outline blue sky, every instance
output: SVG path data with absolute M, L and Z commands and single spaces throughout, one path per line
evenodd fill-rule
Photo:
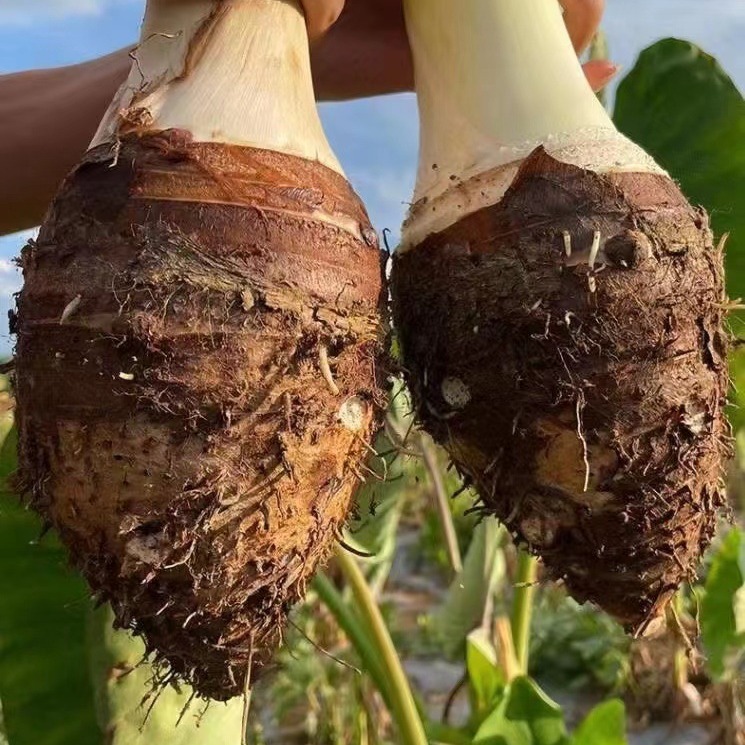
M 413 185 L 417 152 L 417 121 L 415 99 L 410 94 L 339 104 L 323 104 L 320 109 L 329 139 L 355 188 L 366 203 L 372 219 L 378 229 L 391 228 L 395 240 Z M 99 56 L 135 40 L 145 0 L 0 0 L 0 73 L 69 64 Z M 661 37 L 672 36 L 690 39 L 718 58 L 742 91 L 745 87 L 745 55 L 741 52 L 745 33 L 745 0 L 607 0 L 606 27 L 613 59 L 629 70 L 640 50 Z M 21 281 L 10 259 L 17 254 L 27 235 L 0 236 L 0 354 L 8 351 L 11 342 L 4 333 L 11 293 L 17 289 Z

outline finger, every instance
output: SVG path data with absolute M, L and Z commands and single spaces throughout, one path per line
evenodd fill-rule
M 305 14 L 308 35 L 311 41 L 318 39 L 336 22 L 344 7 L 345 0 L 301 0 Z
M 579 55 L 590 43 L 600 24 L 606 0 L 560 0 L 564 10 L 565 22 L 574 47 Z
M 588 80 L 593 90 L 597 92 L 603 88 L 616 76 L 620 69 L 619 65 L 603 60 L 595 60 L 584 64 L 583 69 Z

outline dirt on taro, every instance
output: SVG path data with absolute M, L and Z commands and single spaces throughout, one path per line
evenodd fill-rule
M 496 514 L 517 539 L 541 557 L 552 578 L 562 579 L 575 599 L 593 601 L 638 635 L 658 618 L 682 581 L 693 578 L 701 555 L 711 541 L 724 499 L 724 468 L 732 450 L 725 410 L 728 382 L 722 247 L 715 244 L 705 212 L 690 206 L 673 181 L 663 175 L 624 173 L 603 176 L 556 161 L 539 148 L 525 163 L 501 203 L 473 213 L 394 258 L 392 285 L 395 325 L 400 336 L 404 367 L 419 418 L 478 492 L 485 512 Z
M 351 497 L 385 406 L 380 250 L 363 206 L 342 176 L 316 163 L 268 151 L 192 142 L 187 133 L 173 130 L 146 136 L 128 135 L 116 145 L 93 148 L 67 179 L 52 205 L 38 238 L 23 250 L 24 288 L 18 300 L 17 387 L 20 465 L 18 483 L 34 508 L 58 531 L 99 600 L 111 602 L 119 625 L 143 634 L 148 649 L 170 664 L 163 675 L 188 680 L 199 694 L 223 700 L 244 691 L 247 673 L 256 680 L 280 640 L 288 608 L 304 595 L 308 579 L 329 554 L 348 515 Z

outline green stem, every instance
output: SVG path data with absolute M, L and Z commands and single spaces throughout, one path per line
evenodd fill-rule
M 364 667 L 388 706 L 392 707 L 391 691 L 384 671 L 379 662 L 379 656 L 370 641 L 360 621 L 351 610 L 333 584 L 324 573 L 319 573 L 312 582 L 312 586 L 333 616 L 339 626 L 344 632 L 357 653 Z
M 523 671 L 517 658 L 515 651 L 513 633 L 508 619 L 503 615 L 495 619 L 495 635 L 498 642 L 497 657 L 498 655 L 498 662 L 504 674 L 507 683 L 511 683 L 516 678 L 522 675 Z
M 592 42 L 588 51 L 588 61 L 593 61 L 598 60 L 605 61 L 609 59 L 609 49 L 606 35 L 602 30 L 598 30 L 593 38 Z M 607 106 L 607 86 L 596 93 L 603 106 Z
M 521 673 L 527 675 L 529 662 L 530 629 L 537 571 L 537 559 L 520 549 L 518 555 L 518 562 L 512 621 L 512 632 L 516 657 Z
M 357 604 L 357 610 L 364 621 L 372 637 L 378 657 L 383 667 L 391 692 L 391 710 L 398 727 L 402 745 L 427 745 L 424 726 L 408 681 L 379 608 L 357 563 L 343 548 L 337 547 L 336 560 L 352 592 Z
M 426 435 L 420 433 L 419 440 L 419 445 L 425 465 L 431 481 L 435 497 L 435 505 L 442 530 L 446 549 L 450 565 L 455 575 L 461 574 L 463 570 L 463 565 L 448 496 L 444 485 L 440 468 L 434 448 Z
M 675 690 L 679 694 L 684 689 L 689 679 L 688 673 L 689 667 L 688 651 L 692 646 L 682 622 L 685 612 L 685 602 L 684 589 L 680 588 L 676 594 L 670 606 L 670 612 L 675 639 L 674 669 L 673 669 Z

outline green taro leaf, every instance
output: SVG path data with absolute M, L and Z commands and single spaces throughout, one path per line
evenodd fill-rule
M 214 745 L 218 744 L 237 745 L 241 742 L 243 702 L 239 697 L 226 703 L 214 702 L 209 703 L 193 697 L 189 686 L 169 686 L 153 692 L 153 668 L 143 661 L 144 649 L 142 642 L 126 632 L 112 630 L 113 615 L 108 605 L 90 614 L 88 632 L 91 669 L 96 691 L 96 706 L 100 727 L 106 734 L 106 745 Z
M 734 672 L 737 659 L 741 657 L 745 649 L 745 533 L 736 527 L 727 534 L 713 557 L 705 585 L 705 592 L 700 609 L 701 633 L 711 672 L 716 678 L 725 678 Z
M 453 727 L 441 724 L 435 721 L 427 721 L 425 725 L 428 741 L 433 745 L 472 745 L 472 741 L 471 737 L 461 730 Z
M 498 665 L 496 651 L 485 629 L 479 628 L 469 634 L 466 643 L 466 664 L 472 699 L 472 707 L 478 720 L 482 719 L 503 691 L 506 683 L 503 672 Z
M 500 547 L 504 534 L 504 528 L 494 519 L 481 520 L 474 529 L 473 536 L 463 563 L 463 569 L 450 584 L 444 603 L 434 614 L 434 623 L 445 653 L 451 656 L 462 655 L 466 639 L 470 632 L 482 624 L 485 610 L 494 592 L 503 584 L 505 576 L 505 565 L 504 554 Z
M 65 551 L 51 533 L 40 541 L 41 521 L 34 513 L 22 507 L 17 496 L 9 488 L 6 480 L 16 467 L 16 437 L 12 425 L 12 413 L 9 408 L 0 417 L 1 448 L 0 453 L 0 633 L 0 689 L 6 733 L 10 745 L 101 745 L 102 739 L 96 723 L 92 691 L 85 656 L 85 617 L 89 607 L 88 593 L 84 581 L 68 567 Z
M 591 710 L 580 724 L 571 739 L 571 745 L 627 745 L 626 728 L 626 718 L 625 707 L 622 701 L 617 699 L 613 699 L 602 703 Z
M 480 727 L 473 741 L 474 745 L 565 745 L 569 742 L 561 708 L 554 702 L 529 678 L 520 677 L 513 680 L 505 690 L 502 700 Z

